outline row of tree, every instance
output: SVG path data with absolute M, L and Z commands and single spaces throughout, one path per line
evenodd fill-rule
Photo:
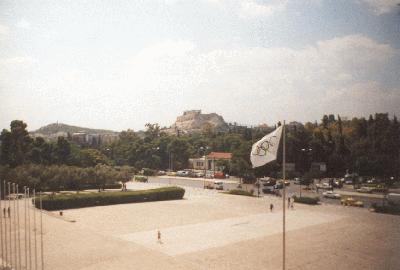
M 31 138 L 27 132 L 25 123 L 16 120 L 12 122 L 10 130 L 3 130 L 0 136 L 1 145 L 0 150 L 0 162 L 5 166 L 14 167 L 30 163 L 44 165 L 64 165 L 82 167 L 93 167 L 100 164 L 121 166 L 125 165 L 137 168 L 168 169 L 181 169 L 189 167 L 188 161 L 190 157 L 198 157 L 213 151 L 233 153 L 233 158 L 230 163 L 224 162 L 225 172 L 234 175 L 242 176 L 254 173 L 258 176 L 266 175 L 279 176 L 281 169 L 281 155 L 278 156 L 278 161 L 254 170 L 251 169 L 249 157 L 251 147 L 254 142 L 273 130 L 277 126 L 270 126 L 248 127 L 230 123 L 228 132 L 220 133 L 216 132 L 211 128 L 204 129 L 203 133 L 191 134 L 168 135 L 156 124 L 146 124 L 146 129 L 143 136 L 131 130 L 121 131 L 119 140 L 111 144 L 96 148 L 89 148 L 76 145 L 61 136 L 56 142 L 47 142 L 42 138 Z M 342 176 L 348 171 L 358 173 L 365 176 L 398 177 L 400 165 L 400 127 L 396 117 L 390 119 L 388 114 L 379 113 L 367 118 L 354 118 L 350 120 L 344 120 L 340 116 L 324 115 L 320 123 L 315 122 L 303 124 L 295 122 L 287 124 L 286 155 L 287 162 L 294 163 L 298 175 L 309 173 L 312 162 L 324 162 L 327 166 L 326 176 Z
M 5 166 L 0 166 L 0 179 L 10 181 L 19 185 L 19 187 L 29 187 L 37 189 L 35 190 L 48 191 L 73 190 L 77 191 L 85 189 L 94 189 L 103 190 L 106 188 L 118 188 L 121 186 L 117 182 L 126 182 L 130 180 L 135 172 L 133 168 L 127 166 L 119 167 L 113 167 L 101 164 L 91 167 L 83 168 L 74 166 L 60 165 L 45 165 L 27 164 L 12 168 Z M 1 185 L 3 185 L 3 181 L 1 181 Z

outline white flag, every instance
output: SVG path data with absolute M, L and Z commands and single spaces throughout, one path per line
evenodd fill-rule
M 261 166 L 266 164 L 277 159 L 277 153 L 282 132 L 282 125 L 275 130 L 269 134 L 268 134 L 254 144 L 253 144 L 250 156 L 250 158 L 253 168 Z

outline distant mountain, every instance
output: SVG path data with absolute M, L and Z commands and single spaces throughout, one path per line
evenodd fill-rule
M 114 131 L 108 130 L 98 129 L 94 129 L 69 125 L 60 123 L 53 123 L 42 127 L 35 131 L 30 132 L 36 134 L 42 134 L 48 136 L 59 133 L 70 133 L 70 134 L 79 132 L 83 132 L 89 134 L 115 134 L 119 133 Z

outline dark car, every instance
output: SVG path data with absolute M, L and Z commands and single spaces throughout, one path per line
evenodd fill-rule
M 249 173 L 245 173 L 242 177 L 243 179 L 243 183 L 252 183 L 256 180 L 256 176 L 255 178 L 254 174 Z

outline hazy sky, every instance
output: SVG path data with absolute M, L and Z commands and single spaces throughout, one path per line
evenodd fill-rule
M 9 128 L 10 120 L 21 119 L 28 123 L 29 131 L 56 121 L 68 124 L 117 130 L 131 128 L 136 130 L 143 129 L 147 121 L 169 127 L 185 109 L 202 109 L 204 113 L 216 112 L 229 121 L 252 125 L 262 123 L 273 124 L 280 120 L 312 121 L 321 119 L 323 114 L 332 113 L 347 116 L 367 116 L 372 113 L 383 112 L 400 115 L 400 8 L 397 4 L 400 0 L 283 0 L 277 1 L 247 0 L 222 0 L 60 1 L 0 1 L 0 128 Z

